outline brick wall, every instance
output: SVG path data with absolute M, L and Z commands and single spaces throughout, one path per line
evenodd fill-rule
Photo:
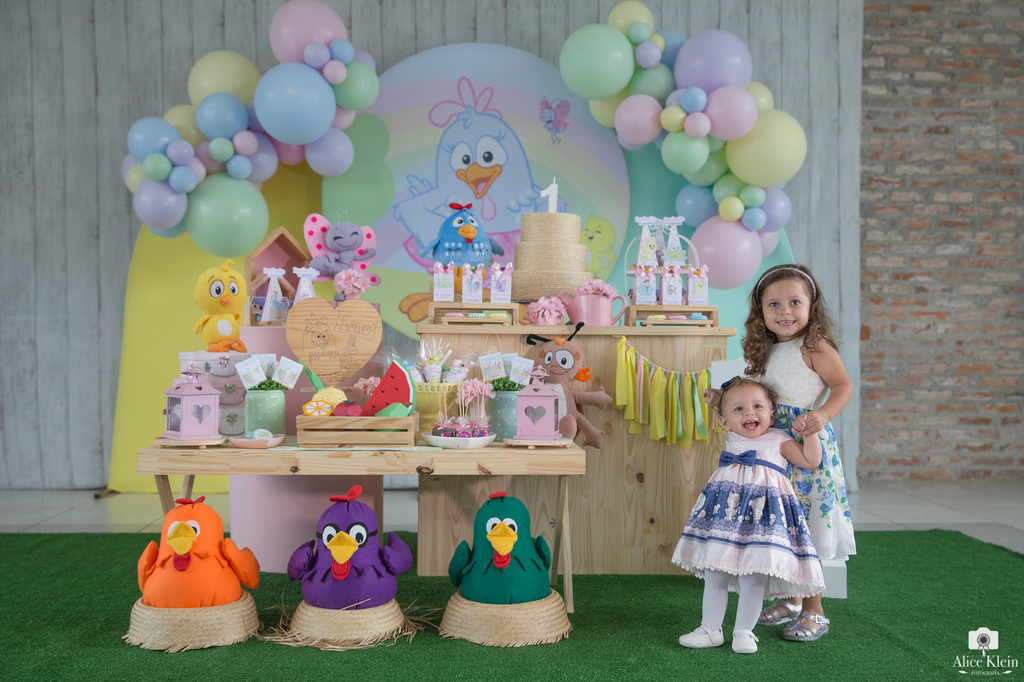
M 1021 262 L 1024 225 L 1024 4 L 1021 0 L 884 1 L 866 0 L 864 10 L 862 169 L 861 186 L 862 239 L 861 452 L 857 467 L 862 477 L 880 479 L 1024 478 L 1024 427 L 1021 416 L 1024 380 L 1024 267 Z

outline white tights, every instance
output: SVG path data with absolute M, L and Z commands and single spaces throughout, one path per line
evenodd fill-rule
M 739 595 L 734 628 L 752 630 L 755 626 L 762 607 L 763 599 L 769 577 L 764 574 L 739 575 Z M 715 631 L 722 626 L 728 601 L 728 586 L 732 576 L 724 571 L 706 570 L 704 575 L 705 585 L 703 599 L 702 624 Z

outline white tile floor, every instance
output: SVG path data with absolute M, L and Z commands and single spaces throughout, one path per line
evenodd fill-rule
M 1024 482 L 997 480 L 966 480 L 962 481 L 863 481 L 858 492 L 850 495 L 855 529 L 862 531 L 879 530 L 921 530 L 937 528 L 960 531 L 969 536 L 1024 554 Z M 133 532 L 158 533 L 162 523 L 161 507 L 156 494 L 112 494 L 98 499 L 94 491 L 54 491 L 0 490 L 0 532 L 58 533 L 63 532 Z M 387 490 L 384 499 L 384 530 L 416 530 L 416 490 Z M 206 500 L 219 511 L 229 529 L 227 494 L 213 494 Z

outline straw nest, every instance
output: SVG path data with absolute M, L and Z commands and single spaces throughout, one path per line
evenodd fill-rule
M 425 619 L 409 617 L 399 606 L 395 599 L 383 605 L 364 609 L 325 609 L 313 606 L 303 601 L 298 606 L 289 621 L 282 620 L 281 624 L 267 633 L 258 635 L 261 640 L 292 646 L 311 646 L 324 650 L 339 651 L 371 648 L 389 640 L 393 643 L 403 636 L 410 642 L 418 631 L 423 629 Z
M 439 630 L 443 637 L 462 639 L 486 646 L 513 647 L 553 643 L 567 637 L 572 629 L 562 597 L 553 589 L 546 598 L 530 602 L 513 604 L 489 604 L 471 601 L 464 598 L 460 591 L 455 593 L 448 602 Z
M 259 621 L 254 601 L 249 592 L 243 590 L 241 598 L 229 604 L 208 607 L 186 608 L 158 608 L 144 604 L 140 598 L 132 607 L 129 631 L 123 637 L 127 643 L 147 649 L 174 652 L 233 644 L 247 639 L 256 633 L 259 628 Z

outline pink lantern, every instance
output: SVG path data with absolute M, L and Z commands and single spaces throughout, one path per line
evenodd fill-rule
M 516 396 L 516 429 L 515 440 L 554 440 L 561 437 L 559 429 L 559 402 L 562 394 L 552 386 L 541 382 L 540 377 L 535 376 L 533 382 L 518 392 Z
M 197 380 L 202 373 L 193 366 L 185 372 L 186 379 L 175 379 L 172 388 L 166 391 L 165 426 L 164 438 L 179 440 L 194 440 L 217 439 L 221 437 L 219 431 L 219 400 L 220 392 L 210 382 Z

